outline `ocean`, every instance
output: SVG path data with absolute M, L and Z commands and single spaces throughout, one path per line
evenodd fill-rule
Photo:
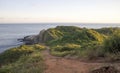
M 90 24 L 86 23 L 87 24 L 81 23 L 12 23 L 14 24 L 10 23 L 11 24 L 6 23 L 8 24 L 0 24 L 0 53 L 10 48 L 18 46 L 22 44 L 24 44 L 16 39 L 24 38 L 22 37 L 29 35 L 34 35 L 39 34 L 40 31 L 44 29 L 53 28 L 57 26 L 76 26 L 84 28 L 83 27 L 89 28 L 93 28 L 97 29 L 95 28 L 111 27 L 120 27 L 120 24 L 97 24 L 93 23 L 95 24 L 90 23 L 92 24 L 88 23 Z

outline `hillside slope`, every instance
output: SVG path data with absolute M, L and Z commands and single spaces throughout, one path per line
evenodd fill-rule
M 57 26 L 56 28 L 52 28 L 45 30 L 39 31 L 41 32 L 37 35 L 33 36 L 28 36 L 24 38 L 24 41 L 29 44 L 30 42 L 30 44 L 39 43 L 46 43 L 50 44 L 55 43 L 63 43 L 63 44 L 68 42 L 71 43 L 71 42 L 74 43 L 80 43 L 94 41 L 102 42 L 104 39 L 111 35 L 116 31 L 120 31 L 120 28 L 106 28 L 96 29 L 92 29 L 82 28 L 74 26 Z
M 96 31 L 91 29 L 81 28 L 73 26 L 58 26 L 55 28 L 49 28 L 51 29 L 41 31 L 39 35 L 37 35 L 37 39 L 38 39 L 40 40 L 36 42 L 52 43 L 58 41 L 61 43 L 74 42 L 80 43 L 84 41 L 84 42 L 93 41 L 97 41 L 102 42 L 105 37 L 105 35 L 100 33 Z

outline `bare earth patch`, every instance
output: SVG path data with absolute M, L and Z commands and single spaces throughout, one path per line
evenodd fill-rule
M 49 50 L 46 50 L 42 52 L 45 62 L 45 63 L 47 67 L 44 73 L 90 73 L 90 71 L 95 70 L 93 69 L 99 68 L 103 66 L 107 65 L 109 64 L 103 63 L 92 63 L 82 62 L 78 60 L 73 59 L 69 59 L 58 57 L 57 57 L 50 55 Z M 120 69 L 119 67 L 120 67 L 120 63 L 116 63 L 118 64 L 110 64 L 113 65 L 119 66 L 117 67 Z

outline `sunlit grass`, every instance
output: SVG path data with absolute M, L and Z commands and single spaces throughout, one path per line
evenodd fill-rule
M 38 45 L 34 45 L 28 46 L 24 45 L 19 47 L 13 48 L 4 52 L 5 53 L 0 54 L 0 62 L 1 60 L 0 64 L 3 66 L 0 68 L 0 73 L 43 73 L 43 72 L 45 68 L 44 62 L 43 58 L 41 54 L 41 50 L 45 49 L 45 47 L 41 45 L 37 44 Z

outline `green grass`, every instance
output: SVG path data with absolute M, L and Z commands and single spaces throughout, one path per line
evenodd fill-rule
M 12 48 L 8 50 L 7 50 L 4 52 L 0 54 L 0 62 L 1 66 L 3 64 L 8 64 L 16 61 L 23 55 L 27 55 L 33 53 L 34 51 L 33 47 L 29 46 L 30 47 L 23 45 L 22 46 L 14 48 Z
M 40 52 L 35 52 L 29 55 L 24 55 L 19 58 L 19 60 L 14 63 L 13 63 L 6 65 L 5 65 L 0 69 L 0 73 L 43 73 L 44 69 L 45 69 L 45 65 L 44 64 L 43 59 Z
M 22 46 L 10 49 L 1 54 L 0 55 L 0 62 L 1 60 L 0 64 L 2 65 L 0 69 L 0 73 L 43 73 L 43 72 L 45 68 L 45 66 L 43 58 L 41 54 L 41 50 L 45 49 L 45 47 L 41 45 L 36 44 L 38 45 L 34 45 L 28 46 L 24 45 Z
M 67 55 L 72 55 L 76 54 L 76 51 L 82 46 L 75 44 L 66 44 L 61 46 L 59 45 L 52 47 L 51 48 L 51 54 L 56 56 L 63 57 Z
M 45 46 L 38 44 L 37 44 L 33 45 L 33 46 L 35 50 L 41 50 L 39 51 L 44 50 L 47 48 Z
M 96 59 L 100 57 L 101 58 L 111 58 L 112 60 L 113 56 L 112 56 L 113 54 L 115 59 L 119 59 L 120 53 L 120 31 L 119 33 L 120 28 L 109 28 L 93 29 L 82 28 L 71 26 L 57 26 L 56 28 L 52 28 L 52 29 L 48 31 L 54 31 L 54 34 L 52 33 L 48 35 L 53 35 L 57 36 L 57 38 L 55 38 L 44 43 L 47 43 L 51 48 L 51 54 L 57 56 L 61 56 L 63 57 L 69 55 L 73 56 L 74 55 L 78 56 L 80 58 L 92 59 Z M 63 34 L 59 37 L 59 35 L 57 34 L 55 35 L 56 31 L 58 31 Z M 77 48 L 73 45 L 78 45 L 80 46 L 76 49 Z M 68 44 L 70 45 L 67 45 Z M 114 55 L 115 54 L 117 55 Z

